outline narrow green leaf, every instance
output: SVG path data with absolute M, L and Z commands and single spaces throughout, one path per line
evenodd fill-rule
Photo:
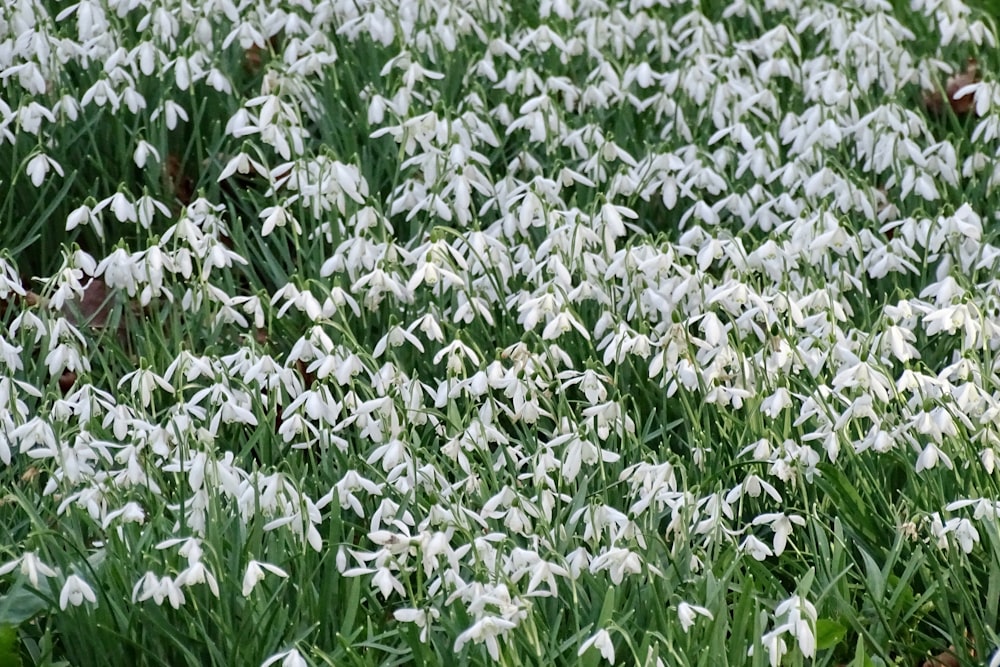
M 361 579 L 358 577 L 350 577 L 347 583 L 347 599 L 345 603 L 346 614 L 341 627 L 341 635 L 348 637 L 353 636 L 353 630 L 354 620 L 359 606 Z
M 608 588 L 608 589 L 599 619 L 597 630 L 606 627 L 616 609 L 615 604 L 615 594 L 616 588 L 612 586 Z
M 864 639 L 859 636 L 854 657 L 849 666 L 850 667 L 876 667 L 867 654 L 864 647 Z

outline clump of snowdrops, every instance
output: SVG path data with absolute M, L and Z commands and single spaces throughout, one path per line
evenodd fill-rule
M 1000 552 L 997 457 L 1000 453 L 1000 244 L 1000 86 L 995 23 L 959 1 L 738 0 L 734 2 L 382 0 L 87 0 L 74 4 L 13 0 L 0 7 L 0 591 L 0 654 L 9 664 L 316 665 L 432 664 L 907 665 L 949 648 L 963 664 L 997 664 Z M 977 75 L 955 91 L 945 85 L 972 57 Z M 935 93 L 965 103 L 931 110 L 922 102 Z

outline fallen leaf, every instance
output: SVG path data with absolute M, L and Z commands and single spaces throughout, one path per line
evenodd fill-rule
M 957 93 L 963 88 L 980 80 L 978 64 L 974 58 L 969 58 L 963 70 L 951 76 L 946 80 L 945 91 L 949 105 L 954 113 L 959 116 L 966 116 L 974 111 L 975 100 L 973 95 L 968 94 L 961 97 L 956 97 Z M 923 103 L 928 112 L 936 116 L 941 116 L 945 110 L 944 97 L 938 90 L 930 92 L 925 91 L 923 95 Z
M 922 665 L 922 667 L 960 667 L 960 663 L 954 652 L 955 648 L 951 646 L 948 651 L 939 654 L 925 661 Z
M 114 297 L 104 281 L 98 278 L 94 278 L 84 285 L 83 299 L 68 301 L 63 309 L 63 315 L 76 327 L 87 326 L 98 328 L 106 327 L 111 312 Z
M 183 206 L 187 206 L 193 200 L 194 190 L 194 182 L 191 177 L 187 175 L 180 157 L 174 153 L 169 153 L 166 159 L 163 172 L 164 186 L 173 193 L 175 197 Z
M 261 48 L 254 43 L 249 48 L 244 51 L 243 68 L 247 73 L 253 75 L 258 73 L 261 69 L 263 60 Z
M 59 386 L 61 391 L 64 396 L 70 391 L 77 379 L 77 374 L 66 369 L 59 379 Z
M 979 82 L 979 74 L 977 60 L 969 58 L 965 68 L 962 72 L 949 78 L 946 83 L 946 91 L 953 110 L 958 115 L 963 116 L 968 114 L 973 110 L 975 103 L 974 95 L 967 94 L 959 98 L 956 97 L 957 92 L 966 86 Z

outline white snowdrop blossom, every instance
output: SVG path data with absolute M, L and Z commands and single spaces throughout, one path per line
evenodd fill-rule
M 817 612 L 813 604 L 801 596 L 795 595 L 779 603 L 774 612 L 775 628 L 760 638 L 760 645 L 768 650 L 771 667 L 777 667 L 788 650 L 787 645 L 782 636 L 786 634 L 794 638 L 804 658 L 814 658 L 816 651 L 816 639 L 815 630 L 817 618 Z M 752 646 L 748 652 L 752 656 L 756 647 Z
M 816 648 L 815 627 L 817 619 L 817 612 L 812 603 L 800 596 L 794 596 L 779 604 L 775 610 L 775 618 L 784 617 L 784 623 L 781 627 L 787 628 L 790 634 L 794 636 L 803 655 L 807 658 L 815 657 Z
M 55 570 L 41 561 L 38 555 L 34 552 L 28 552 L 19 557 L 0 566 L 0 576 L 7 574 L 15 569 L 19 569 L 22 575 L 26 576 L 34 588 L 39 588 L 41 578 L 55 577 L 57 574 Z
M 81 606 L 85 601 L 96 605 L 96 594 L 87 582 L 78 576 L 74 574 L 67 578 L 61 590 L 59 600 L 59 605 L 62 610 L 66 610 L 68 606 Z
M 953 467 L 951 460 L 934 442 L 929 442 L 919 454 L 915 467 L 915 471 L 919 473 L 925 470 L 933 469 L 939 462 L 949 469 Z
M 782 512 L 777 513 L 768 513 L 760 515 L 752 521 L 752 525 L 769 525 L 773 533 L 773 554 L 780 557 L 788 543 L 788 539 L 793 531 L 793 525 L 804 526 L 806 522 L 803 517 L 796 515 L 787 515 Z
M 174 394 L 174 388 L 166 380 L 149 369 L 138 369 L 123 376 L 119 382 L 119 386 L 123 386 L 128 383 L 133 394 L 139 396 L 142 405 L 145 407 L 149 406 L 152 400 L 153 389 L 158 388 L 170 394 Z
M 421 642 L 427 643 L 429 639 L 432 621 L 440 617 L 440 613 L 435 607 L 428 610 L 408 608 L 394 610 L 393 615 L 396 620 L 402 622 L 412 623 L 420 629 L 420 638 Z
M 54 171 L 60 176 L 64 176 L 64 172 L 62 166 L 49 156 L 39 153 L 29 160 L 26 168 L 26 172 L 31 180 L 32 185 L 37 188 L 41 186 L 45 180 L 47 175 L 50 170 Z
M 286 571 L 274 565 L 268 563 L 251 560 L 248 564 L 244 576 L 242 584 L 242 595 L 248 598 L 254 589 L 264 578 L 266 572 L 282 578 L 287 578 L 288 575 Z
M 592 648 L 600 652 L 601 656 L 611 664 L 614 664 L 616 656 L 614 646 L 609 633 L 606 629 L 601 629 L 582 643 L 578 651 L 578 656 L 583 656 L 588 650 Z
M 293 648 L 286 651 L 275 654 L 267 658 L 262 662 L 260 667 L 268 667 L 280 663 L 280 667 L 308 667 L 308 663 L 298 650 Z
M 777 667 L 781 664 L 782 658 L 788 653 L 788 647 L 782 635 L 784 628 L 773 630 L 763 635 L 760 640 L 760 645 L 767 650 L 771 667 Z M 754 655 L 756 646 L 751 646 L 748 650 L 748 656 Z
M 711 612 L 707 609 L 703 607 L 690 604 L 682 601 L 677 608 L 678 619 L 680 620 L 682 630 L 686 633 L 694 624 L 698 615 L 704 616 L 710 620 L 714 618 Z
M 453 650 L 457 653 L 461 651 L 465 644 L 471 641 L 477 644 L 485 643 L 489 655 L 495 661 L 500 661 L 500 645 L 498 639 L 510 630 L 516 627 L 516 623 L 506 619 L 494 616 L 485 616 L 474 623 L 470 628 L 459 634 L 455 641 Z
M 145 140 L 140 140 L 136 145 L 133 155 L 133 160 L 137 167 L 141 169 L 145 168 L 148 160 L 152 158 L 153 162 L 157 164 L 161 163 L 161 157 L 158 150 L 151 144 Z

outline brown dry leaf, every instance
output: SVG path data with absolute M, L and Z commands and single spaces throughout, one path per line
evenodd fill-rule
M 266 50 L 256 44 L 252 44 L 249 48 L 244 51 L 243 68 L 246 73 L 251 75 L 255 75 L 259 73 L 263 66 L 265 58 L 270 58 L 271 54 L 280 51 L 281 39 L 281 32 L 267 39 L 268 50 Z
M 922 667 L 960 667 L 961 663 L 957 656 L 957 650 L 955 646 L 951 645 L 948 650 L 937 655 L 922 663 Z M 967 630 L 963 634 L 966 641 L 966 647 L 968 652 L 968 656 L 975 659 L 976 653 L 974 646 L 974 639 Z
M 943 98 L 939 91 L 923 91 L 922 100 L 924 107 L 931 115 L 937 117 L 941 115 L 943 111 Z
M 922 665 L 922 667 L 960 667 L 960 663 L 954 651 L 955 650 L 954 646 L 950 646 L 948 651 L 939 654 L 925 661 Z
M 243 67 L 247 73 L 253 75 L 258 73 L 262 66 L 262 61 L 263 61 L 261 48 L 255 44 L 253 44 L 244 52 Z
M 37 306 L 43 300 L 40 296 L 29 290 L 22 296 L 12 292 L 8 297 L 0 300 L 0 318 L 4 317 L 9 310 Z
M 980 80 L 978 64 L 974 58 L 969 58 L 962 71 L 949 77 L 945 85 L 945 93 L 952 111 L 959 116 L 965 116 L 973 112 L 975 103 L 974 95 L 967 95 L 957 98 L 956 94 L 963 88 Z M 939 91 L 928 92 L 924 91 L 923 102 L 926 109 L 935 116 L 941 116 L 945 109 L 943 97 Z
M 173 193 L 175 197 L 182 205 L 187 206 L 193 200 L 194 190 L 194 182 L 185 172 L 181 159 L 176 153 L 169 153 L 165 161 L 163 173 L 164 186 Z
M 59 379 L 59 384 L 61 392 L 65 396 L 72 388 L 77 379 L 77 374 L 72 371 L 65 370 Z
M 295 361 L 295 366 L 307 389 L 311 388 L 316 379 L 315 374 L 308 371 L 307 368 L 307 364 L 300 359 Z
M 958 91 L 967 86 L 980 81 L 977 61 L 973 58 L 969 58 L 963 71 L 949 78 L 946 83 L 946 93 L 953 110 L 957 115 L 964 116 L 973 111 L 975 103 L 974 95 L 967 94 L 960 98 L 955 98 Z
M 81 300 L 68 301 L 63 309 L 63 315 L 75 326 L 88 326 L 96 328 L 102 328 L 106 326 L 112 308 L 113 296 L 104 281 L 99 278 L 94 278 L 84 285 L 84 294 Z
M 92 330 L 113 334 L 121 345 L 127 346 L 129 338 L 127 324 L 130 320 L 124 315 L 131 315 L 139 319 L 147 318 L 147 313 L 136 299 L 127 299 L 122 291 L 111 288 L 100 278 L 94 278 L 85 284 L 83 298 L 67 301 L 62 310 L 62 315 L 77 328 L 88 328 Z M 117 309 L 119 317 L 112 316 Z M 112 329 L 116 321 L 118 326 Z

